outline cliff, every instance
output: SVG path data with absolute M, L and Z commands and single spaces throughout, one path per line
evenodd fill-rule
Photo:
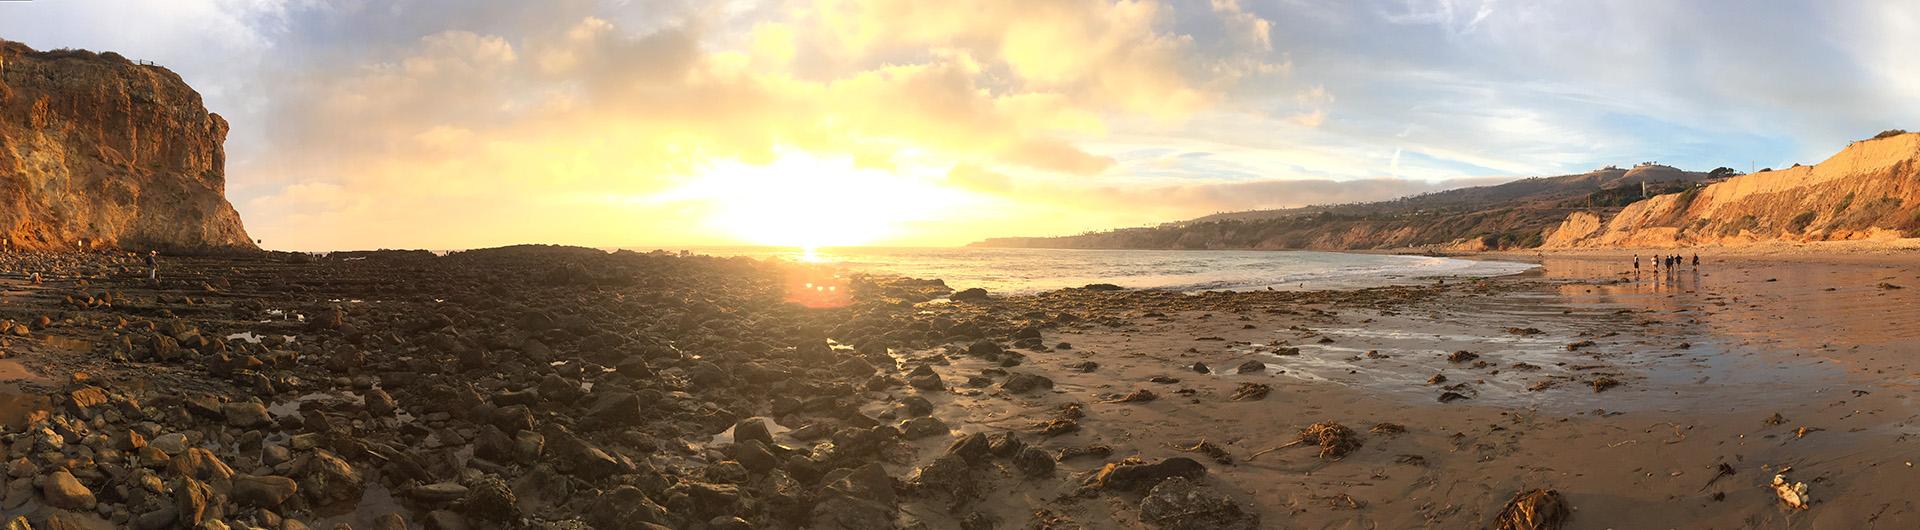
M 1920 133 L 1888 134 L 1855 143 L 1818 164 L 1740 176 L 1697 189 L 1657 196 L 1632 204 L 1609 217 L 1586 213 L 1572 213 L 1546 238 L 1547 248 L 1609 248 L 1626 247 L 1737 246 L 1765 241 L 1818 241 L 1901 238 L 1920 234 Z
M 72 249 L 89 247 L 152 248 L 175 252 L 207 252 L 257 249 L 225 195 L 223 142 L 228 131 L 227 121 L 205 109 L 199 95 L 174 73 L 162 67 L 132 62 L 117 54 L 67 50 L 39 52 L 19 43 L 0 40 L 0 234 L 20 249 Z
M 1630 169 L 1608 168 L 1580 174 L 1522 179 L 1498 185 L 1464 188 L 1379 202 L 1218 214 L 1152 228 L 1135 228 L 1060 237 L 991 238 L 971 246 L 998 247 L 1133 249 L 1292 249 L 1335 250 L 1420 248 L 1461 251 L 1530 248 L 1542 245 L 1546 236 L 1573 214 L 1596 212 L 1607 215 L 1642 197 L 1650 190 L 1682 190 L 1710 180 L 1708 174 L 1655 165 L 1644 165 Z

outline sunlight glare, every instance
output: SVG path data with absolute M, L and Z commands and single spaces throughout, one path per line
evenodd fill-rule
M 675 194 L 704 200 L 711 206 L 705 222 L 711 227 L 751 244 L 804 247 L 803 259 L 818 259 L 817 247 L 864 245 L 899 235 L 904 223 L 935 219 L 941 211 L 965 200 L 961 192 L 937 185 L 937 174 L 919 174 L 899 169 L 889 170 L 856 166 L 850 156 L 822 157 L 799 151 L 787 151 L 767 165 L 754 165 L 732 160 L 718 161 Z

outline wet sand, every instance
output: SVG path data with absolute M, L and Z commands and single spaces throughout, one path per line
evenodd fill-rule
M 1485 528 L 1514 493 L 1534 488 L 1555 488 L 1575 512 L 1566 528 L 1905 528 L 1920 523 L 1907 491 L 1920 481 L 1915 468 L 1914 346 L 1920 345 L 1920 290 L 1881 285 L 1920 286 L 1920 265 L 1901 258 L 1863 258 L 1832 264 L 1770 258 L 1713 257 L 1698 271 L 1638 276 L 1612 256 L 1547 257 L 1539 274 L 1486 282 L 1487 288 L 1457 288 L 1383 309 L 1336 303 L 1295 306 L 1305 315 L 1278 315 L 1264 311 L 1178 311 L 1164 317 L 1132 318 L 1119 329 L 1065 329 L 1048 335 L 1074 348 L 1034 354 L 1029 366 L 1060 383 L 1042 398 L 949 400 L 943 408 L 958 426 L 1003 427 L 1042 419 L 1063 402 L 1083 402 L 1089 411 L 1079 432 L 1046 440 L 1048 446 L 1107 445 L 1118 455 L 1140 455 L 1150 460 L 1191 454 L 1176 449 L 1205 440 L 1222 446 L 1237 462 L 1210 466 L 1212 480 L 1262 514 L 1265 528 Z M 1362 430 L 1362 448 L 1338 461 L 1322 460 L 1309 448 L 1282 449 L 1249 462 L 1247 456 L 1291 440 L 1299 429 L 1325 420 Z M 1806 512 L 1783 507 L 1767 484 L 1780 472 L 1808 485 L 1815 504 Z M 1068 512 L 1094 528 L 1131 523 L 1105 499 L 1077 503 Z M 1235 388 L 1250 381 L 1273 387 L 1264 401 L 1231 401 Z M 1161 396 L 1149 403 L 1102 403 L 1140 388 Z M 1229 373 L 1246 358 L 1263 361 L 1267 370 L 1251 374 Z M 1446 360 L 1455 351 L 1474 352 L 1485 366 Z M 1364 433 L 1382 422 L 1405 426 L 1404 434 Z M 1070 471 L 1091 472 L 1101 461 L 1063 462 Z M 1092 374 L 1066 368 L 1085 359 L 1101 363 Z M 1597 392 L 1593 382 L 1604 377 L 1620 384 Z M 1200 360 L 1215 372 L 1201 375 L 1187 368 Z M 1468 399 L 1439 402 L 1450 390 Z M 1270 353 L 1298 347 L 1297 356 Z M 955 363 L 955 374 L 975 368 Z M 1179 382 L 1148 382 L 1159 375 Z

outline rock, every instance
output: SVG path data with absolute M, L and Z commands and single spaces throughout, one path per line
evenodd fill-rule
M 92 491 L 81 483 L 67 470 L 60 469 L 44 477 L 41 489 L 42 497 L 48 505 L 58 508 L 73 510 L 90 509 L 97 502 Z
M 183 452 L 187 449 L 187 438 L 185 434 L 181 433 L 171 433 L 151 439 L 148 445 L 167 455 L 177 455 Z
M 1008 378 L 1000 384 L 1002 389 L 1014 393 L 1025 393 L 1038 390 L 1051 390 L 1054 386 L 1053 380 L 1045 377 L 1033 374 L 1016 372 L 1009 374 Z
M 974 342 L 967 347 L 967 355 L 989 359 L 995 359 L 1007 352 L 996 343 L 990 340 L 983 339 Z
M 271 424 L 272 419 L 265 406 L 255 401 L 225 403 L 221 409 L 227 425 L 243 428 L 253 428 Z
M 982 288 L 975 287 L 962 290 L 951 294 L 948 298 L 953 301 L 960 302 L 984 302 L 989 301 L 989 296 L 987 291 Z
M 419 485 L 408 491 L 408 496 L 423 502 L 437 504 L 453 502 L 466 497 L 469 488 L 454 482 L 440 482 L 436 483 Z
M 1254 530 L 1260 527 L 1258 516 L 1248 512 L 1229 497 L 1209 487 L 1184 477 L 1172 477 L 1161 481 L 1151 489 L 1141 501 L 1140 512 L 1142 521 L 1159 528 L 1171 530 Z
M 262 508 L 276 508 L 297 492 L 297 486 L 294 480 L 280 476 L 264 476 L 236 475 L 232 481 L 232 497 L 234 501 L 244 505 Z
M 1266 365 L 1260 361 L 1256 360 L 1249 360 L 1242 363 L 1237 367 L 1236 372 L 1240 374 L 1257 373 L 1264 373 L 1266 369 Z
M 946 454 L 915 470 L 907 480 L 909 487 L 921 493 L 937 493 L 945 495 L 957 502 L 973 498 L 979 494 L 979 486 L 972 476 L 968 461 L 954 454 Z
M 937 435 L 947 435 L 950 431 L 949 427 L 939 419 L 931 417 L 919 417 L 906 421 L 901 424 L 900 428 L 907 439 L 919 439 Z
M 753 473 L 765 473 L 774 469 L 780 464 L 779 459 L 769 450 L 767 445 L 755 440 L 749 440 L 734 444 L 731 456 L 742 466 Z
M 958 456 L 968 462 L 978 463 L 987 461 L 991 455 L 992 443 L 987 434 L 977 432 L 968 435 L 950 444 L 945 454 Z
M 1013 463 L 1024 475 L 1035 478 L 1048 476 L 1052 475 L 1056 466 L 1053 456 L 1045 451 L 1032 447 L 1023 447 L 1013 458 Z
M 1210 367 L 1203 362 L 1196 361 L 1190 368 L 1195 372 L 1204 374 L 1206 373 L 1210 373 Z
M 770 432 L 763 419 L 755 417 L 741 420 L 735 423 L 733 427 L 733 438 L 736 443 L 746 440 L 758 441 L 763 444 L 770 445 L 774 443 Z
M 366 408 L 369 414 L 375 417 L 393 417 L 398 407 L 396 401 L 388 393 L 383 390 L 377 388 L 368 390 L 364 395 Z
M 174 508 L 180 525 L 187 528 L 197 528 L 205 519 L 219 518 L 218 506 L 211 505 L 214 497 L 213 489 L 205 483 L 191 478 L 181 478 L 174 488 Z
M 1147 490 L 1164 480 L 1175 477 L 1181 477 L 1196 480 L 1206 475 L 1205 466 L 1189 458 L 1183 457 L 1173 457 L 1154 464 L 1136 463 L 1109 463 L 1094 475 L 1088 479 L 1089 484 L 1105 489 L 1113 489 L 1138 492 Z
M 497 522 L 506 522 L 517 518 L 519 514 L 516 496 L 503 479 L 490 475 L 471 480 L 468 493 L 460 502 L 460 513 L 476 517 L 483 520 Z
M 356 468 L 329 452 L 317 449 L 307 458 L 299 484 L 299 489 L 306 492 L 316 505 L 325 505 L 334 502 L 358 500 L 365 489 L 364 477 Z
M 925 374 L 910 377 L 908 381 L 909 386 L 920 390 L 929 391 L 937 391 L 945 388 L 942 378 L 936 373 L 929 372 Z

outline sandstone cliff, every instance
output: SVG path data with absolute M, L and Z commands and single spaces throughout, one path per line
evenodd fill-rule
M 19 43 L 0 40 L 0 232 L 18 248 L 67 249 L 87 247 L 154 248 L 181 253 L 256 249 L 225 195 L 223 142 L 229 127 L 223 118 L 206 110 L 199 95 L 176 74 L 162 67 L 133 62 L 113 53 L 62 50 L 39 52 Z
M 1820 164 L 1740 176 L 1693 190 L 1656 196 L 1628 206 L 1602 223 L 1599 215 L 1575 212 L 1547 236 L 1544 246 L 1551 248 L 1620 247 L 1736 246 L 1772 240 L 1803 241 L 1890 239 L 1920 234 L 1920 146 L 1920 134 L 1907 133 L 1856 142 Z

